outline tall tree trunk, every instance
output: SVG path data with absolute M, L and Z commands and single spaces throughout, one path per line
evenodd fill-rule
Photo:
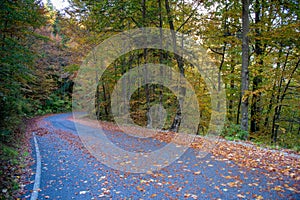
M 162 48 L 163 32 L 162 30 L 163 26 L 162 9 L 162 7 L 161 0 L 158 0 L 159 10 L 159 19 L 160 37 L 160 47 L 161 49 L 159 51 L 159 63 L 162 64 L 163 64 L 163 53 Z M 163 83 L 161 83 L 161 85 L 159 87 L 159 100 L 160 108 L 164 107 L 163 106 Z M 164 72 L 162 65 L 160 68 L 160 75 L 163 76 L 165 75 Z M 162 115 L 160 115 L 160 122 L 163 122 L 164 120 Z M 164 126 L 163 124 L 161 128 L 163 129 L 163 125 Z
M 283 83 L 285 69 L 286 69 L 289 53 L 289 51 L 286 55 L 285 63 L 284 64 L 282 68 L 282 72 L 279 80 L 278 87 L 277 95 L 275 103 L 276 105 L 274 111 L 273 120 L 272 118 L 272 123 L 271 136 L 272 142 L 276 143 L 277 140 L 278 126 L 276 123 L 280 116 L 280 112 L 279 109 L 281 109 L 278 105 L 280 102 L 281 91 Z M 277 68 L 278 66 L 280 70 L 280 63 L 277 63 Z
M 104 106 L 104 110 L 106 118 L 109 116 L 109 110 L 108 106 L 110 104 L 106 101 L 108 100 L 107 95 L 105 84 L 105 83 L 102 77 L 102 83 L 103 97 L 103 101 L 105 102 Z
M 122 88 L 120 96 L 120 115 L 122 118 L 122 123 L 126 124 L 128 123 L 126 114 L 127 114 L 126 108 L 125 104 L 126 106 L 127 101 L 128 91 L 126 87 L 126 80 L 124 79 L 122 79 Z M 122 56 L 120 61 L 121 63 L 121 71 L 122 77 L 126 72 L 126 66 L 127 64 L 126 57 Z
M 149 84 L 147 84 L 146 83 L 145 88 L 146 101 L 146 105 L 147 113 L 146 111 L 147 121 L 147 127 L 151 128 L 152 127 L 152 123 L 150 113 L 150 93 Z M 142 12 L 143 22 L 143 26 L 146 27 L 146 0 L 142 0 Z M 144 49 L 143 52 L 144 63 L 147 63 L 147 56 L 148 50 L 146 49 Z M 147 67 L 148 66 L 145 66 L 145 76 L 146 78 L 148 74 Z M 145 80 L 146 82 L 147 83 L 147 80 Z
M 238 105 L 237 115 L 236 120 L 236 124 L 239 124 L 240 123 L 240 119 L 241 105 L 242 99 L 242 95 L 240 92 L 240 95 Z
M 179 96 L 178 101 L 179 99 L 179 105 L 178 103 L 176 114 L 170 129 L 171 131 L 178 132 L 181 122 L 182 118 L 180 105 L 184 104 L 183 103 L 183 97 L 185 94 L 185 88 L 181 87 L 181 85 L 179 85 Z M 166 7 L 168 21 L 172 36 L 173 44 L 173 51 L 175 52 L 177 51 L 176 36 L 176 35 L 173 22 L 173 18 L 171 12 L 169 1 L 170 0 L 165 0 L 165 9 Z M 175 59 L 181 75 L 184 77 L 184 65 L 182 57 L 179 55 L 175 54 Z
M 256 0 L 254 5 L 255 9 L 255 25 L 256 23 L 255 33 L 257 38 L 255 40 L 255 46 L 254 50 L 255 54 L 259 59 L 258 63 L 259 67 L 258 74 L 254 77 L 253 82 L 253 86 L 252 90 L 254 93 L 252 98 L 251 109 L 251 115 L 250 130 L 251 132 L 255 132 L 260 131 L 259 126 L 261 111 L 260 100 L 261 102 L 261 92 L 256 92 L 256 90 L 258 90 L 260 85 L 262 81 L 262 77 L 261 77 L 263 61 L 261 58 L 261 56 L 263 52 L 261 45 L 261 41 L 259 38 L 260 34 L 261 36 L 261 31 L 259 26 L 258 23 L 260 23 L 261 19 L 261 6 L 262 6 L 259 0 Z
M 268 110 L 267 108 L 266 117 L 264 123 L 264 127 L 268 129 L 269 123 L 270 114 L 272 110 L 274 101 L 275 99 L 275 93 L 273 92 L 269 101 Z M 276 89 L 277 82 L 276 77 L 280 75 L 276 72 L 280 70 L 280 63 L 278 60 L 277 64 L 275 76 L 274 78 L 275 78 L 272 89 L 272 91 L 275 91 Z M 278 54 L 278 59 L 279 61 L 282 56 L 283 50 L 283 46 L 284 45 L 280 44 L 280 48 Z
M 97 86 L 97 88 L 95 96 L 96 106 L 96 110 L 95 115 L 96 113 L 96 119 L 99 120 L 100 120 L 102 116 L 101 111 L 101 102 L 100 95 L 99 86 Z
M 241 93 L 242 97 L 241 106 L 241 129 L 247 131 L 248 133 L 248 97 L 246 94 L 249 88 L 249 73 L 248 69 L 249 61 L 249 39 L 248 35 L 249 31 L 249 0 L 242 0 L 242 52 L 242 60 L 241 81 Z M 249 138 L 246 134 L 245 139 Z
M 280 85 L 277 100 L 277 104 L 275 108 L 275 112 L 273 117 L 272 126 L 272 136 L 271 134 L 272 140 L 275 144 L 277 141 L 278 132 L 279 126 L 277 123 L 277 122 L 280 118 L 282 107 L 282 103 L 287 93 L 287 91 L 291 82 L 293 75 L 296 71 L 299 66 L 300 62 L 300 58 L 292 71 L 288 79 L 288 81 L 284 88 L 283 89 L 282 94 L 280 89 L 283 83 L 283 74 L 280 81 Z M 284 74 L 284 71 L 281 73 Z M 284 68 L 285 70 L 285 67 Z
M 232 90 L 233 91 L 235 87 L 235 83 L 234 78 L 235 77 L 231 78 L 230 83 L 230 89 L 232 94 L 231 94 L 228 106 L 229 115 L 228 119 L 230 120 L 228 121 L 233 121 L 234 117 L 234 109 L 233 111 L 234 103 L 234 98 Z M 233 60 L 230 62 L 232 63 L 231 66 L 231 74 L 233 75 L 235 70 L 234 67 Z

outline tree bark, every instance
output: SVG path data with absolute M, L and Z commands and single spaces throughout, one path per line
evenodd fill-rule
M 233 101 L 234 97 L 233 94 L 232 90 L 233 91 L 235 87 L 235 82 L 233 77 L 230 81 L 230 88 L 232 95 L 231 93 L 230 99 L 228 104 L 229 118 L 228 116 L 229 121 L 233 121 L 234 117 L 234 109 L 233 111 L 234 103 L 234 99 Z M 234 64 L 231 64 L 231 74 L 233 75 L 235 70 L 234 68 Z M 233 60 L 230 62 L 233 63 Z M 239 114 L 238 112 L 237 115 Z
M 249 73 L 248 69 L 249 61 L 249 39 L 248 35 L 249 31 L 249 0 L 242 0 L 242 52 L 242 60 L 241 81 L 241 93 L 242 97 L 241 108 L 241 129 L 248 132 L 248 97 L 246 93 L 248 91 L 249 87 Z M 249 138 L 246 134 L 245 139 Z
M 152 126 L 152 122 L 150 114 L 150 93 L 149 84 L 147 84 L 145 86 L 146 103 L 146 107 L 147 111 L 146 110 L 147 123 L 147 127 L 151 128 Z M 146 27 L 146 0 L 142 0 L 142 10 L 143 26 Z M 147 61 L 147 57 L 148 51 L 147 49 L 143 49 L 143 54 L 144 62 L 146 65 Z M 147 74 L 148 76 L 147 66 L 145 66 L 145 72 L 146 83 L 147 83 Z
M 272 140 L 275 144 L 277 141 L 278 132 L 279 126 L 280 125 L 276 124 L 277 122 L 280 118 L 282 107 L 282 103 L 287 93 L 287 91 L 291 82 L 293 75 L 296 71 L 299 66 L 300 62 L 300 60 L 299 59 L 296 65 L 293 69 L 289 77 L 288 81 L 283 90 L 282 95 L 280 91 L 280 89 L 282 85 L 283 79 L 283 75 L 282 76 L 280 82 L 280 86 L 278 95 L 277 100 L 277 104 L 275 108 L 275 112 L 273 117 L 272 126 L 272 136 L 271 134 Z M 284 71 L 283 70 L 282 75 L 283 73 Z M 281 95 L 280 97 L 280 93 Z
M 162 64 L 163 64 L 163 59 L 164 61 L 162 48 L 163 32 L 162 30 L 163 26 L 162 9 L 162 4 L 161 0 L 158 0 L 159 10 L 159 19 L 160 37 L 160 47 L 161 49 L 159 51 L 159 63 Z M 161 83 L 161 85 L 159 87 L 159 103 L 162 109 L 163 105 L 163 83 Z M 160 68 L 160 75 L 163 76 L 165 75 L 164 72 L 162 65 Z M 164 118 L 163 120 L 162 115 L 160 115 L 160 122 L 164 121 Z M 163 125 L 164 126 L 163 124 L 161 128 L 163 129 Z
M 258 63 L 259 67 L 258 74 L 254 77 L 253 82 L 253 86 L 252 91 L 256 93 L 253 94 L 251 106 L 251 114 L 250 131 L 252 132 L 256 132 L 260 130 L 259 125 L 261 109 L 260 103 L 261 99 L 261 92 L 257 92 L 255 91 L 259 89 L 261 82 L 262 84 L 262 78 L 261 76 L 262 70 L 261 66 L 263 65 L 263 60 L 259 57 L 263 54 L 263 50 L 261 46 L 261 40 L 257 38 L 255 40 L 255 45 L 254 49 L 255 55 L 260 58 L 259 59 Z M 257 0 L 256 0 L 254 5 L 255 9 L 255 22 L 256 26 L 255 31 L 256 37 L 259 37 L 261 35 L 261 31 L 259 26 L 256 24 L 260 23 L 261 19 L 261 3 Z
M 108 118 L 109 114 L 109 108 L 108 107 L 109 103 L 107 101 L 108 98 L 107 97 L 105 83 L 103 79 L 102 77 L 102 83 L 103 97 L 104 103 L 105 101 L 104 108 L 106 118 Z
M 169 0 L 165 0 L 165 9 L 166 7 L 168 21 L 172 36 L 173 44 L 173 49 L 175 54 L 174 56 L 181 75 L 184 77 L 184 64 L 181 56 L 176 54 L 177 48 L 176 39 L 176 35 L 174 27 L 173 18 L 171 14 L 171 8 L 170 10 Z M 181 85 L 179 85 L 179 96 L 178 101 L 179 99 L 179 105 L 178 103 L 176 114 L 170 129 L 171 131 L 178 132 L 181 122 L 182 118 L 180 105 L 184 104 L 183 103 L 183 97 L 185 94 L 185 88 L 181 87 Z

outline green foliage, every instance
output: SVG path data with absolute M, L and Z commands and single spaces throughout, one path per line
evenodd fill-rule
M 64 69 L 65 72 L 73 73 L 79 70 L 80 66 L 77 64 L 73 64 L 66 66 Z
M 69 112 L 71 109 L 71 100 L 67 97 L 64 98 L 57 95 L 58 94 L 52 93 L 54 94 L 51 94 L 47 100 L 46 100 L 44 105 L 40 105 L 36 112 L 37 115 L 41 115 L 49 113 L 54 113 Z
M 9 199 L 9 198 L 13 192 L 19 188 L 19 184 L 18 183 L 13 176 L 12 171 L 14 170 L 15 166 L 19 164 L 19 154 L 15 147 L 12 147 L 5 144 L 0 141 L 0 160 L 1 164 L 0 169 L 0 175 L 1 189 L 7 189 L 7 191 L 5 195 L 6 196 L 5 198 L 3 193 L 1 194 L 0 199 Z
M 221 136 L 222 136 L 229 140 L 243 140 L 247 139 L 245 138 L 248 134 L 247 131 L 242 130 L 240 126 L 241 125 L 230 123 L 232 122 L 228 122 L 225 126 L 221 134 Z
M 162 105 L 166 111 L 166 116 L 165 123 L 163 129 L 168 130 L 170 127 L 175 116 L 175 113 L 178 102 L 176 102 L 176 98 L 172 91 L 165 87 L 160 88 L 160 85 L 156 84 L 148 84 L 149 87 L 151 91 L 150 98 L 150 108 L 155 105 L 159 105 L 160 104 L 159 99 L 160 98 L 159 93 L 162 88 Z M 130 105 L 130 113 L 131 117 L 135 123 L 141 126 L 146 126 L 147 124 L 147 115 L 146 117 L 147 109 L 147 105 L 145 93 L 145 86 L 139 87 L 139 91 L 135 91 L 131 96 Z
M 20 165 L 17 158 L 27 155 L 17 155 L 16 147 L 22 137 L 22 131 L 18 130 L 23 118 L 30 117 L 39 114 L 58 112 L 62 112 L 70 110 L 70 89 L 71 85 L 67 75 L 61 78 L 62 70 L 58 70 L 48 66 L 56 66 L 57 69 L 69 64 L 64 58 L 56 59 L 60 56 L 63 56 L 66 51 L 59 42 L 66 42 L 66 39 L 60 40 L 59 36 L 53 39 L 51 33 L 51 26 L 47 26 L 48 20 L 47 11 L 38 3 L 41 1 L 29 0 L 16 1 L 4 0 L 0 4 L 0 106 L 0 126 L 1 164 L 12 169 L 16 169 L 16 165 Z M 11 177 L 1 177 L 6 175 L 1 169 L 0 183 L 10 190 L 6 194 L 10 195 L 12 191 L 18 189 L 19 182 L 13 179 L 13 172 L 11 172 Z M 59 20 L 55 21 L 55 30 L 59 35 Z M 8 195 L 5 199 L 9 199 Z M 54 39 L 58 39 L 58 42 Z
M 299 146 L 299 141 L 294 139 L 299 133 L 299 67 L 299 5 L 295 2 L 283 3 L 279 1 L 253 1 L 250 5 L 250 31 L 248 35 L 250 40 L 249 81 L 249 90 L 241 97 L 241 84 L 242 42 L 241 38 L 242 28 L 241 20 L 242 8 L 242 2 L 237 0 L 229 1 L 186 1 L 145 1 L 131 0 L 112 3 L 108 1 L 95 2 L 90 0 L 85 1 L 73 0 L 69 12 L 71 16 L 69 30 L 74 30 L 78 32 L 69 32 L 69 36 L 79 44 L 80 50 L 85 49 L 89 50 L 96 44 L 121 31 L 146 26 L 169 28 L 171 20 L 175 30 L 199 37 L 202 47 L 208 50 L 210 57 L 218 67 L 219 71 L 215 73 L 221 76 L 225 86 L 227 98 L 227 115 L 229 122 L 222 135 L 229 139 L 244 139 L 248 136 L 245 131 L 241 131 L 239 126 L 241 119 L 241 109 L 242 100 L 249 99 L 249 123 L 250 127 L 249 134 L 258 138 L 257 142 L 268 144 L 271 140 L 275 143 L 284 147 Z M 146 55 L 141 51 L 132 52 L 122 56 L 105 72 L 99 84 L 98 95 L 95 109 L 99 119 L 111 118 L 110 111 L 110 93 L 121 76 L 130 69 L 147 62 L 166 64 L 174 69 L 179 70 L 173 53 L 148 49 Z M 194 88 L 199 102 L 200 117 L 199 132 L 204 135 L 209 125 L 212 110 L 210 95 L 206 84 L 198 73 L 190 66 L 188 61 L 184 61 L 184 75 Z M 133 94 L 131 101 L 131 115 L 136 123 L 145 125 L 147 119 L 146 115 L 149 104 L 156 103 L 159 96 L 150 90 L 150 98 L 154 97 L 156 101 L 147 102 L 145 95 L 145 88 L 140 87 L 142 92 Z M 163 102 L 167 112 L 168 124 L 174 117 L 176 98 L 171 98 Z M 281 138 L 283 129 L 290 133 L 292 137 L 286 137 L 296 142 Z M 198 8 L 202 6 L 207 12 L 198 12 Z M 77 68 L 71 65 L 67 68 L 72 71 Z M 166 2 L 170 2 L 170 11 L 166 7 Z
M 4 144 L 2 144 L 1 147 L 1 152 L 3 153 L 2 155 L 3 157 L 1 158 L 5 159 L 8 159 L 12 157 L 15 158 L 18 156 L 18 153 L 15 149 Z
M 286 133 L 283 133 L 279 135 L 278 140 L 278 145 L 284 148 L 291 149 L 292 149 L 298 152 L 300 151 L 300 136 L 299 134 L 297 135 L 290 132 Z
M 0 129 L 7 134 L 7 130 L 12 130 L 19 124 L 22 117 L 31 112 L 30 105 L 28 102 L 27 95 L 30 90 L 30 85 L 34 79 L 32 68 L 36 55 L 30 47 L 37 34 L 33 34 L 33 30 L 39 27 L 45 23 L 46 19 L 43 15 L 43 11 L 39 5 L 33 0 L 18 1 L 14 2 L 3 0 L 0 5 L 0 16 L 1 20 L 0 27 L 0 88 L 0 104 L 1 108 L 0 115 Z

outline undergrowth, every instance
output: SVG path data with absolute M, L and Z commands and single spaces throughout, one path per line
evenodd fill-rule
M 278 138 L 276 143 L 273 142 L 270 134 L 268 134 L 261 132 L 257 132 L 259 133 L 250 133 L 248 139 L 252 142 L 256 144 L 261 146 L 265 146 L 272 149 L 289 149 L 298 152 L 300 152 L 300 135 L 290 134 L 292 133 L 287 132 L 283 132 L 278 135 Z M 240 125 L 227 122 L 222 131 L 221 136 L 222 137 L 226 139 L 231 141 L 238 140 L 244 140 L 248 133 L 240 128 Z
M 14 131 L 8 131 L 0 130 L 0 137 L 1 138 L 0 145 L 0 160 L 1 164 L 0 169 L 0 200 L 16 199 L 19 193 L 21 179 L 24 174 L 26 165 L 25 159 L 29 156 L 29 151 L 28 147 L 24 144 L 25 132 L 25 127 L 23 123 L 17 127 Z

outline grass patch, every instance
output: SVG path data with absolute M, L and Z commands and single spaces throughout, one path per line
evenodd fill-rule
M 0 160 L 1 164 L 0 169 L 0 183 L 1 181 L 0 190 L 0 200 L 17 199 L 19 192 L 21 180 L 24 174 L 24 170 L 26 166 L 25 163 L 26 158 L 28 158 L 29 154 L 27 146 L 23 144 L 25 136 L 25 128 L 20 125 L 15 131 L 11 131 L 11 134 L 1 134 L 0 149 Z

